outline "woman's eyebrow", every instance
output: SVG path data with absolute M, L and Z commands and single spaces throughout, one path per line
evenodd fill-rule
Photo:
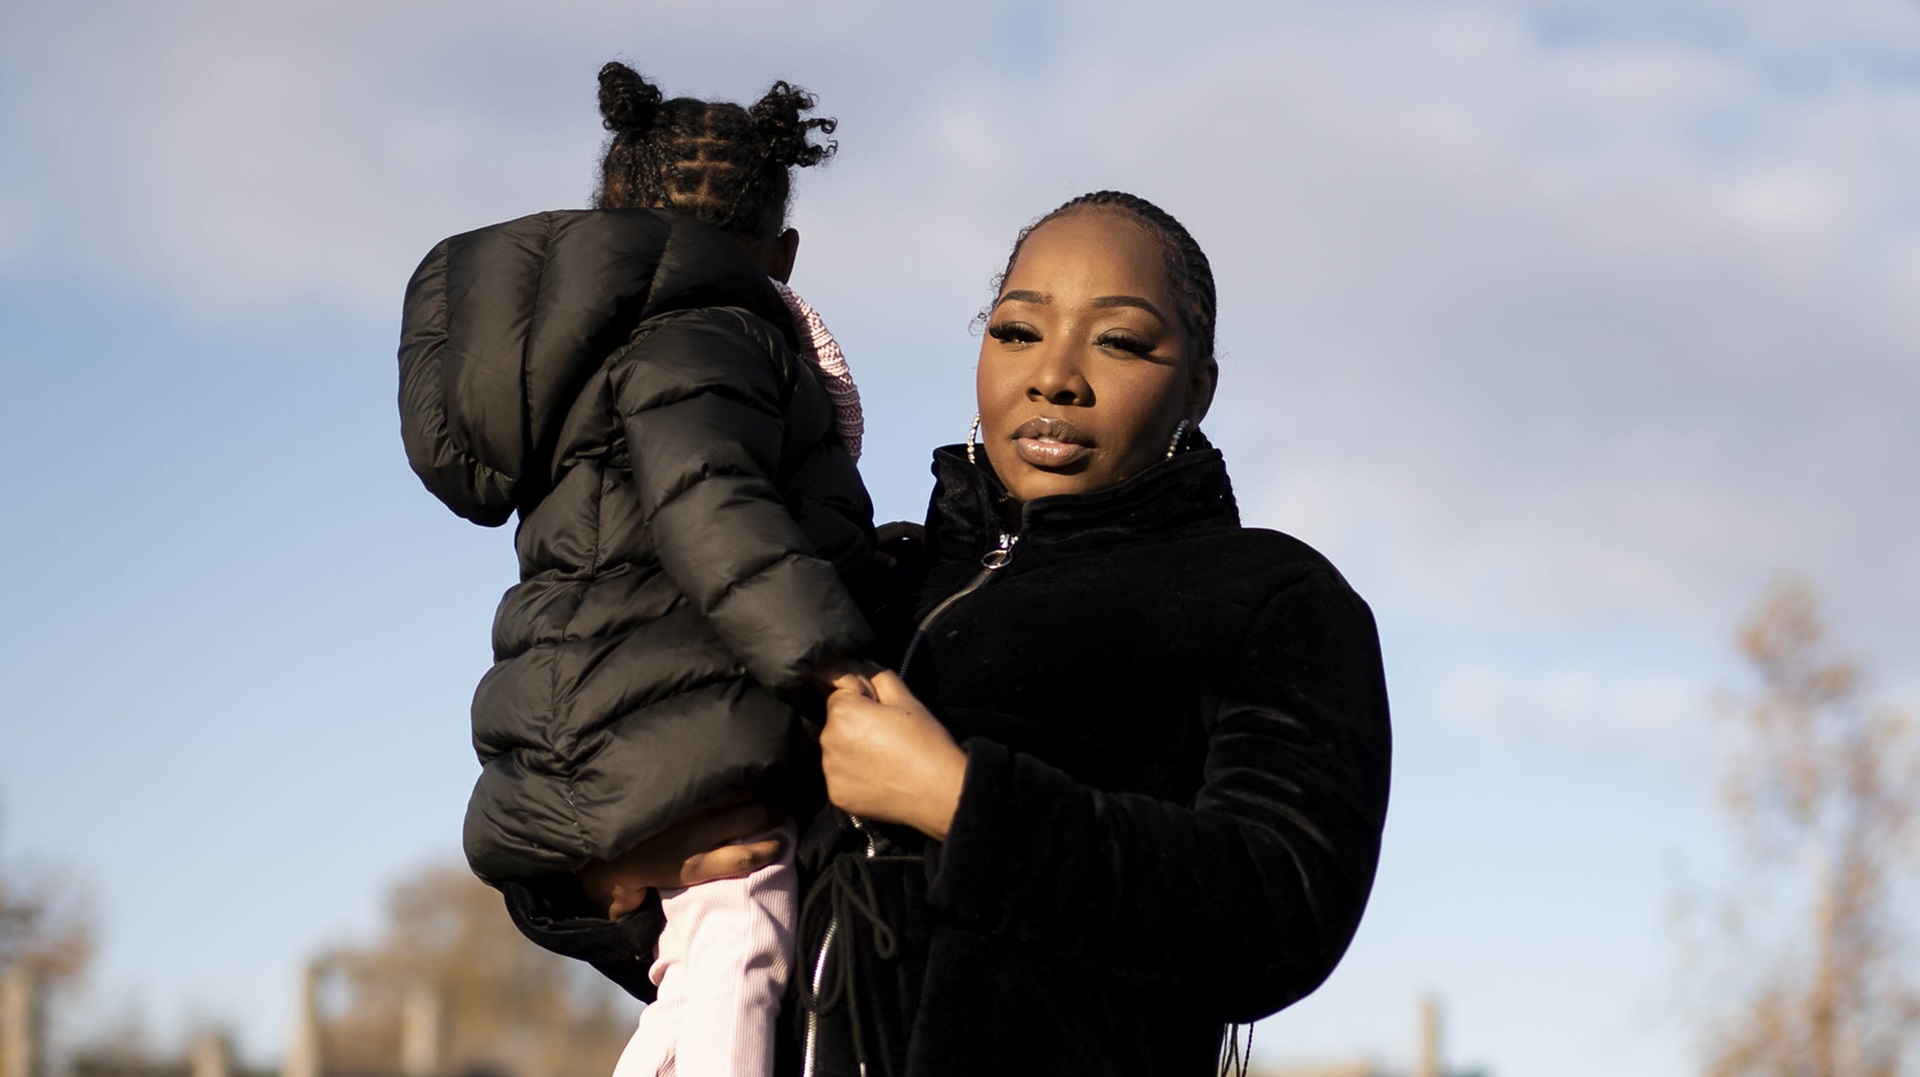
M 1163 322 L 1167 320 L 1162 312 L 1151 302 L 1143 297 L 1131 295 L 1109 295 L 1096 298 L 1089 303 L 1090 307 L 1097 309 L 1121 307 L 1132 307 L 1144 310 L 1152 314 Z
M 1004 294 L 995 302 L 995 307 L 1010 301 L 1047 305 L 1052 302 L 1053 297 L 1049 294 L 1028 290 L 1014 290 Z

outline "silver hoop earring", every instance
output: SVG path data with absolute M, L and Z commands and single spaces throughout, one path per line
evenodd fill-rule
M 1176 428 L 1168 444 L 1165 459 L 1172 459 L 1181 448 L 1190 426 L 1190 421 L 1182 419 Z
M 966 455 L 970 464 L 977 464 L 976 455 L 976 447 L 980 426 L 981 419 L 979 413 L 976 413 L 971 424 L 966 444 Z

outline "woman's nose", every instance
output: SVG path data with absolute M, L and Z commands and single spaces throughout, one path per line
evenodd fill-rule
M 1092 389 L 1082 374 L 1072 348 L 1056 346 L 1043 348 L 1031 370 L 1030 384 L 1027 394 L 1030 400 L 1041 401 L 1058 406 L 1086 406 L 1092 403 Z

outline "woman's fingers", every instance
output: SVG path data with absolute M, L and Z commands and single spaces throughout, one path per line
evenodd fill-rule
M 783 842 L 777 837 L 747 843 L 725 845 L 692 855 L 683 862 L 680 877 L 681 885 L 689 886 L 717 879 L 746 875 L 777 860 L 781 856 Z
M 926 534 L 923 524 L 906 521 L 896 521 L 877 527 L 875 533 L 878 544 L 883 545 L 904 539 L 919 544 L 925 544 Z
M 882 670 L 869 678 L 875 695 L 868 697 L 851 692 L 837 692 L 828 699 L 826 723 L 820 735 L 821 763 L 830 801 L 845 811 L 886 822 L 904 823 L 942 841 L 950 824 L 967 758 L 936 718 L 918 701 L 899 676 Z
M 810 675 L 810 679 L 817 689 L 825 693 L 847 690 L 871 697 L 872 693 L 870 676 L 882 668 L 864 659 L 844 658 L 819 666 Z
M 873 698 L 884 705 L 900 705 L 918 702 L 904 680 L 892 671 L 881 669 L 868 676 L 868 682 L 874 690 Z
M 825 723 L 819 736 L 823 751 L 843 751 L 866 736 L 872 722 L 881 715 L 885 705 L 880 699 L 877 686 L 869 679 L 866 690 L 843 690 L 832 693 L 826 701 Z
M 898 558 L 886 548 L 891 546 L 901 553 L 907 552 L 902 547 L 924 547 L 926 541 L 924 525 L 916 523 L 900 521 L 879 526 L 875 531 L 876 545 L 874 556 L 875 561 L 890 569 L 898 564 Z

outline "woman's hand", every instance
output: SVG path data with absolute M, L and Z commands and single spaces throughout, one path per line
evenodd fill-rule
M 850 679 L 828 697 L 826 722 L 820 737 L 822 765 L 831 802 L 843 810 L 867 818 L 911 826 L 936 841 L 944 841 L 958 803 L 968 756 L 896 674 L 879 670 L 866 678 L 871 694 Z
M 876 527 L 876 542 L 882 546 L 902 542 L 924 547 L 926 541 L 926 529 L 922 523 L 908 521 L 896 521 Z
M 834 692 L 845 689 L 870 698 L 875 694 L 870 677 L 884 668 L 870 661 L 854 658 L 842 658 L 819 666 L 809 676 L 809 681 L 822 695 L 831 696 Z
M 576 874 L 594 908 L 604 908 L 609 919 L 616 919 L 640 907 L 649 889 L 683 887 L 717 879 L 746 875 L 778 859 L 782 852 L 780 839 L 774 837 L 748 843 L 741 840 L 770 828 L 777 820 L 776 812 L 745 791 L 704 808 L 611 860 L 589 862 Z
M 926 542 L 925 528 L 922 524 L 905 521 L 897 521 L 876 527 L 876 541 L 875 560 L 884 566 L 891 567 L 897 563 L 896 553 L 902 551 L 902 547 L 924 547 Z

